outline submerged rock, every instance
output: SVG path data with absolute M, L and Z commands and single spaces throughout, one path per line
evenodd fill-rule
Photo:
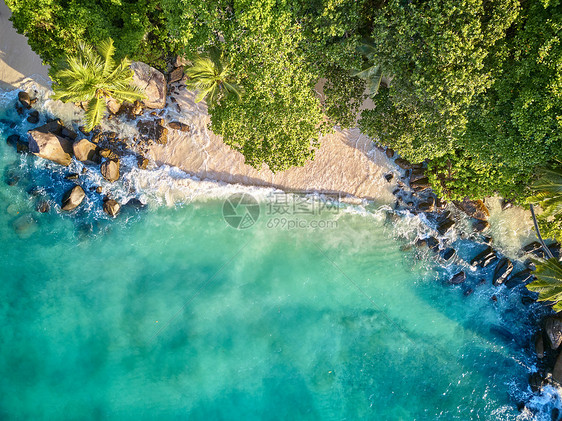
M 115 217 L 119 212 L 121 207 L 119 203 L 113 199 L 108 199 L 103 201 L 103 211 L 107 214 L 113 217 Z
M 552 380 L 553 380 L 559 384 L 562 384 L 562 354 L 561 352 L 557 358 L 557 359 L 553 369 L 552 376 Z
M 455 254 L 456 252 L 454 248 L 448 247 L 450 248 L 445 249 L 440 252 L 441 257 L 445 260 L 447 261 L 451 259 Z
M 37 124 L 39 121 L 39 113 L 37 110 L 33 110 L 30 114 L 27 119 L 28 122 L 32 124 Z
M 504 284 L 505 284 L 507 288 L 513 288 L 521 284 L 526 284 L 531 282 L 535 278 L 531 270 L 527 268 L 511 276 L 507 280 Z
M 100 171 L 102 175 L 106 180 L 110 182 L 114 182 L 118 180 L 120 176 L 120 165 L 119 160 L 107 160 L 100 165 Z
M 39 157 L 50 160 L 64 166 L 68 166 L 70 164 L 73 152 L 72 143 L 71 141 L 53 133 L 47 133 L 37 130 L 28 131 L 29 141 L 29 151 Z
M 82 202 L 85 196 L 85 193 L 81 186 L 76 185 L 71 189 L 66 192 L 63 196 L 61 209 L 68 211 L 72 210 L 79 206 Z
M 470 200 L 466 198 L 461 202 L 454 201 L 455 206 L 461 210 L 469 216 L 475 219 L 482 220 L 486 221 L 489 217 L 489 211 L 482 200 Z
M 164 76 L 161 72 L 145 63 L 138 61 L 134 61 L 130 67 L 134 71 L 133 80 L 133 84 L 145 92 L 146 98 L 142 102 L 145 107 L 155 109 L 160 108 L 164 108 L 166 104 L 166 80 Z
M 149 164 L 149 159 L 146 158 L 142 156 L 138 156 L 137 159 L 137 165 L 139 169 L 147 169 L 147 168 Z
M 43 200 L 39 202 L 36 207 L 37 212 L 41 213 L 45 213 L 49 212 L 50 208 L 50 205 L 48 201 L 44 200 Z
M 498 263 L 494 270 L 493 281 L 494 286 L 502 285 L 509 276 L 513 270 L 513 264 L 508 258 L 504 257 Z
M 449 281 L 450 284 L 457 285 L 463 283 L 466 279 L 466 275 L 464 271 L 460 271 L 452 277 Z

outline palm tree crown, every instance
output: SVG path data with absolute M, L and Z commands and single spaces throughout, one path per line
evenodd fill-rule
M 196 102 L 199 102 L 206 98 L 210 104 L 215 104 L 222 98 L 230 96 L 236 97 L 239 101 L 243 90 L 242 87 L 236 84 L 230 74 L 230 70 L 229 66 L 222 63 L 221 58 L 212 55 L 210 56 L 201 56 L 194 60 L 193 65 L 184 72 L 190 78 L 185 86 L 189 89 L 195 89 L 199 91 L 196 97 Z
M 111 98 L 119 102 L 127 101 L 131 102 L 145 98 L 143 92 L 138 88 L 131 85 L 133 78 L 133 72 L 130 68 L 130 62 L 126 57 L 117 64 L 113 59 L 115 48 L 111 38 L 101 42 L 97 49 L 80 43 L 78 55 L 68 58 L 65 68 L 56 72 L 54 76 L 55 82 L 53 99 L 58 99 L 64 102 L 87 102 L 86 121 L 86 129 L 91 131 L 101 120 L 106 110 L 106 100 Z
M 562 264 L 554 257 L 547 260 L 540 260 L 535 262 L 536 266 L 534 274 L 538 279 L 526 286 L 528 290 L 534 291 L 539 293 L 538 301 L 549 301 L 554 302 L 553 309 L 557 312 L 562 310 Z

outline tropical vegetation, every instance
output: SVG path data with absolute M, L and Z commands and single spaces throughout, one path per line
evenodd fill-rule
M 112 59 L 115 52 L 114 41 L 110 38 L 100 42 L 97 50 L 85 44 L 79 44 L 77 54 L 69 58 L 62 68 L 58 68 L 53 74 L 54 85 L 52 98 L 65 102 L 86 103 L 85 125 L 87 131 L 91 130 L 100 123 L 106 109 L 107 100 L 114 100 L 120 103 L 126 101 L 133 102 L 144 97 L 143 91 L 132 85 L 133 77 L 133 72 L 130 68 L 130 61 L 124 57 L 118 64 Z
M 562 3 L 558 0 L 425 0 L 141 0 L 136 2 L 83 0 L 7 0 L 15 27 L 27 35 L 32 48 L 51 66 L 78 52 L 80 42 L 95 46 L 108 37 L 115 38 L 117 60 L 127 56 L 166 71 L 166 65 L 177 53 L 195 62 L 186 72 L 208 102 L 212 130 L 223 137 L 225 142 L 243 154 L 249 164 L 278 171 L 312 160 L 322 135 L 335 126 L 346 128 L 357 125 L 381 145 L 390 146 L 410 161 L 427 163 L 429 181 L 438 194 L 450 199 L 479 198 L 498 193 L 511 200 L 525 204 L 529 186 L 539 177 L 540 169 L 562 159 Z M 560 223 L 545 216 L 538 219 L 546 236 L 560 238 Z M 360 107 L 367 96 L 374 100 L 374 110 Z M 210 57 L 217 50 L 220 62 Z M 380 83 L 387 75 L 393 82 Z
M 557 259 L 553 257 L 545 260 L 536 261 L 536 267 L 534 274 L 537 279 L 531 283 L 527 285 L 527 289 L 539 293 L 538 301 L 544 301 L 553 302 L 553 309 L 557 312 L 562 311 L 562 263 Z

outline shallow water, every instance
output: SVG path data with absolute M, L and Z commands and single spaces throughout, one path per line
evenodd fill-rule
M 408 247 L 426 228 L 414 216 L 388 222 L 383 204 L 370 204 L 366 208 L 346 206 L 299 214 L 294 208 L 281 215 L 263 199 L 279 192 L 242 188 L 262 201 L 259 218 L 251 228 L 241 230 L 230 227 L 223 217 L 223 202 L 236 189 L 189 179 L 171 169 L 126 175 L 121 183 L 103 187 L 121 200 L 135 196 L 150 204 L 146 209 L 126 209 L 113 221 L 101 212 L 101 199 L 90 191 L 82 209 L 64 215 L 58 207 L 62 189 L 73 185 L 63 175 L 82 168 L 61 169 L 37 158 L 18 156 L 3 140 L 10 132 L 27 130 L 26 123 L 9 130 L 4 124 L 0 132 L 0 166 L 4 177 L 0 185 L 0 274 L 0 318 L 3 328 L 0 351 L 0 415 L 2 419 L 196 419 L 328 419 L 419 420 L 516 419 L 518 403 L 529 397 L 527 379 L 534 362 L 528 347 L 534 327 L 534 312 L 522 305 L 518 290 L 498 290 L 488 282 L 476 287 L 481 274 L 470 274 L 466 286 L 452 287 L 442 282 L 463 265 L 462 260 L 446 266 L 430 253 Z M 52 212 L 42 215 L 33 210 L 39 196 L 51 200 Z M 85 188 L 103 183 L 94 169 L 81 178 Z M 471 255 L 475 246 L 457 241 L 455 245 Z M 16 174 L 20 180 L 13 186 L 4 183 Z M 39 185 L 37 198 L 26 192 Z M 463 294 L 470 285 L 476 290 L 470 296 Z M 4 111 L 3 116 L 14 119 L 13 111 Z M 541 402 L 547 412 L 552 402 Z

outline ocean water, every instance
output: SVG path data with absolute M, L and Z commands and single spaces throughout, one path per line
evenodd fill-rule
M 289 198 L 277 191 L 225 186 L 191 179 L 171 168 L 142 172 L 130 165 L 122 180 L 112 186 L 104 183 L 94 168 L 79 178 L 88 195 L 79 210 L 64 214 L 59 207 L 61 192 L 75 184 L 64 175 L 83 170 L 76 162 L 67 170 L 34 157 L 17 154 L 4 140 L 11 132 L 23 133 L 32 126 L 18 120 L 13 108 L 14 97 L 11 93 L 0 100 L 0 172 L 0 326 L 0 419 L 13 420 L 333 420 L 472 420 L 550 419 L 550 409 L 560 403 L 553 390 L 527 404 L 530 410 L 522 413 L 516 407 L 531 397 L 527 379 L 536 364 L 529 347 L 540 308 L 521 304 L 521 290 L 494 289 L 487 274 L 470 273 L 465 286 L 448 286 L 446 279 L 465 265 L 460 258 L 447 265 L 430 252 L 413 247 L 414 240 L 430 232 L 418 216 L 388 217 L 388 204 L 328 205 L 320 198 Z M 251 195 L 258 201 L 260 214 L 251 213 L 246 229 L 233 228 L 239 223 L 224 217 L 226 200 L 235 201 L 234 193 Z M 99 185 L 122 202 L 136 196 L 148 205 L 143 208 L 126 207 L 115 220 L 101 212 L 101 198 L 88 188 Z M 449 239 L 467 259 L 479 247 L 459 237 Z M 34 210 L 39 200 L 49 200 L 51 211 L 43 215 Z

